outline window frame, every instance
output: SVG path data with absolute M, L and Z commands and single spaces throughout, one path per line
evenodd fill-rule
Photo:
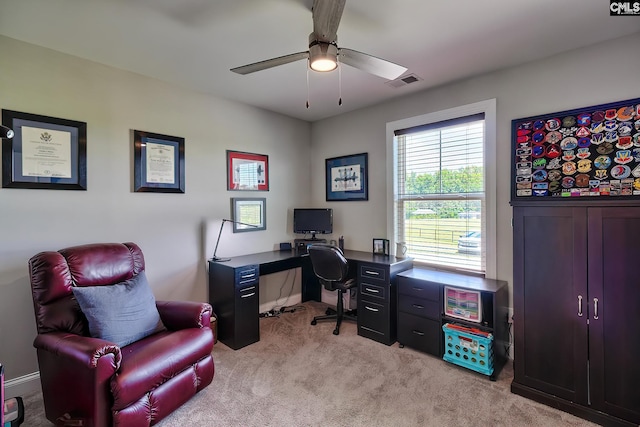
M 391 245 L 395 247 L 397 232 L 397 221 L 395 209 L 395 203 L 397 191 L 397 183 L 395 177 L 397 173 L 397 154 L 394 142 L 395 136 L 395 131 L 454 119 L 484 112 L 485 128 L 484 182 L 485 194 L 485 227 L 486 231 L 485 244 L 486 255 L 484 276 L 488 278 L 495 278 L 497 273 L 497 265 L 496 245 L 497 241 L 496 228 L 497 195 L 496 182 L 496 98 L 474 103 L 390 122 L 386 123 L 387 157 L 387 235 L 391 237 Z

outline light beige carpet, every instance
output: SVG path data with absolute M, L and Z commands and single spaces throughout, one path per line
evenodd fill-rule
M 595 425 L 565 413 L 513 394 L 509 390 L 512 377 L 511 363 L 507 365 L 495 383 L 485 376 L 450 364 L 438 358 L 396 344 L 389 346 L 358 336 L 354 322 L 344 322 L 339 337 L 332 334 L 334 323 L 319 323 L 315 326 L 309 325 L 313 316 L 323 314 L 326 305 L 309 301 L 293 313 L 286 313 L 278 317 L 261 319 L 261 341 L 234 352 L 222 343 L 216 344 L 213 354 L 217 370 L 212 384 L 160 423 L 159 427 L 205 426 L 209 427 L 320 426 L 436 426 L 440 427 L 489 426 L 591 426 Z M 27 427 L 51 426 L 45 419 L 40 392 L 25 396 Z

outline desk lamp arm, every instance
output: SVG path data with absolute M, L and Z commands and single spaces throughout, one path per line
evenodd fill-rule
M 221 235 L 225 222 L 229 222 L 257 228 L 258 226 L 253 224 L 249 224 L 241 222 L 228 219 L 222 219 L 222 220 L 214 251 L 212 259 L 212 261 L 219 262 L 225 262 L 230 260 L 230 258 L 221 258 L 216 256 L 217 251 Z

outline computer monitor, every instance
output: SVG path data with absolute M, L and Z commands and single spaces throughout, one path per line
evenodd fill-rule
M 315 234 L 329 234 L 333 233 L 332 222 L 333 213 L 331 208 L 295 208 L 293 214 L 293 232 L 297 234 L 311 234 L 313 239 L 315 239 Z

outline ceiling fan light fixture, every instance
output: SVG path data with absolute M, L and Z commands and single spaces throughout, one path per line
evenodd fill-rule
M 335 70 L 337 67 L 337 46 L 333 43 L 321 42 L 314 40 L 309 44 L 309 67 L 313 70 L 319 72 L 327 72 Z

